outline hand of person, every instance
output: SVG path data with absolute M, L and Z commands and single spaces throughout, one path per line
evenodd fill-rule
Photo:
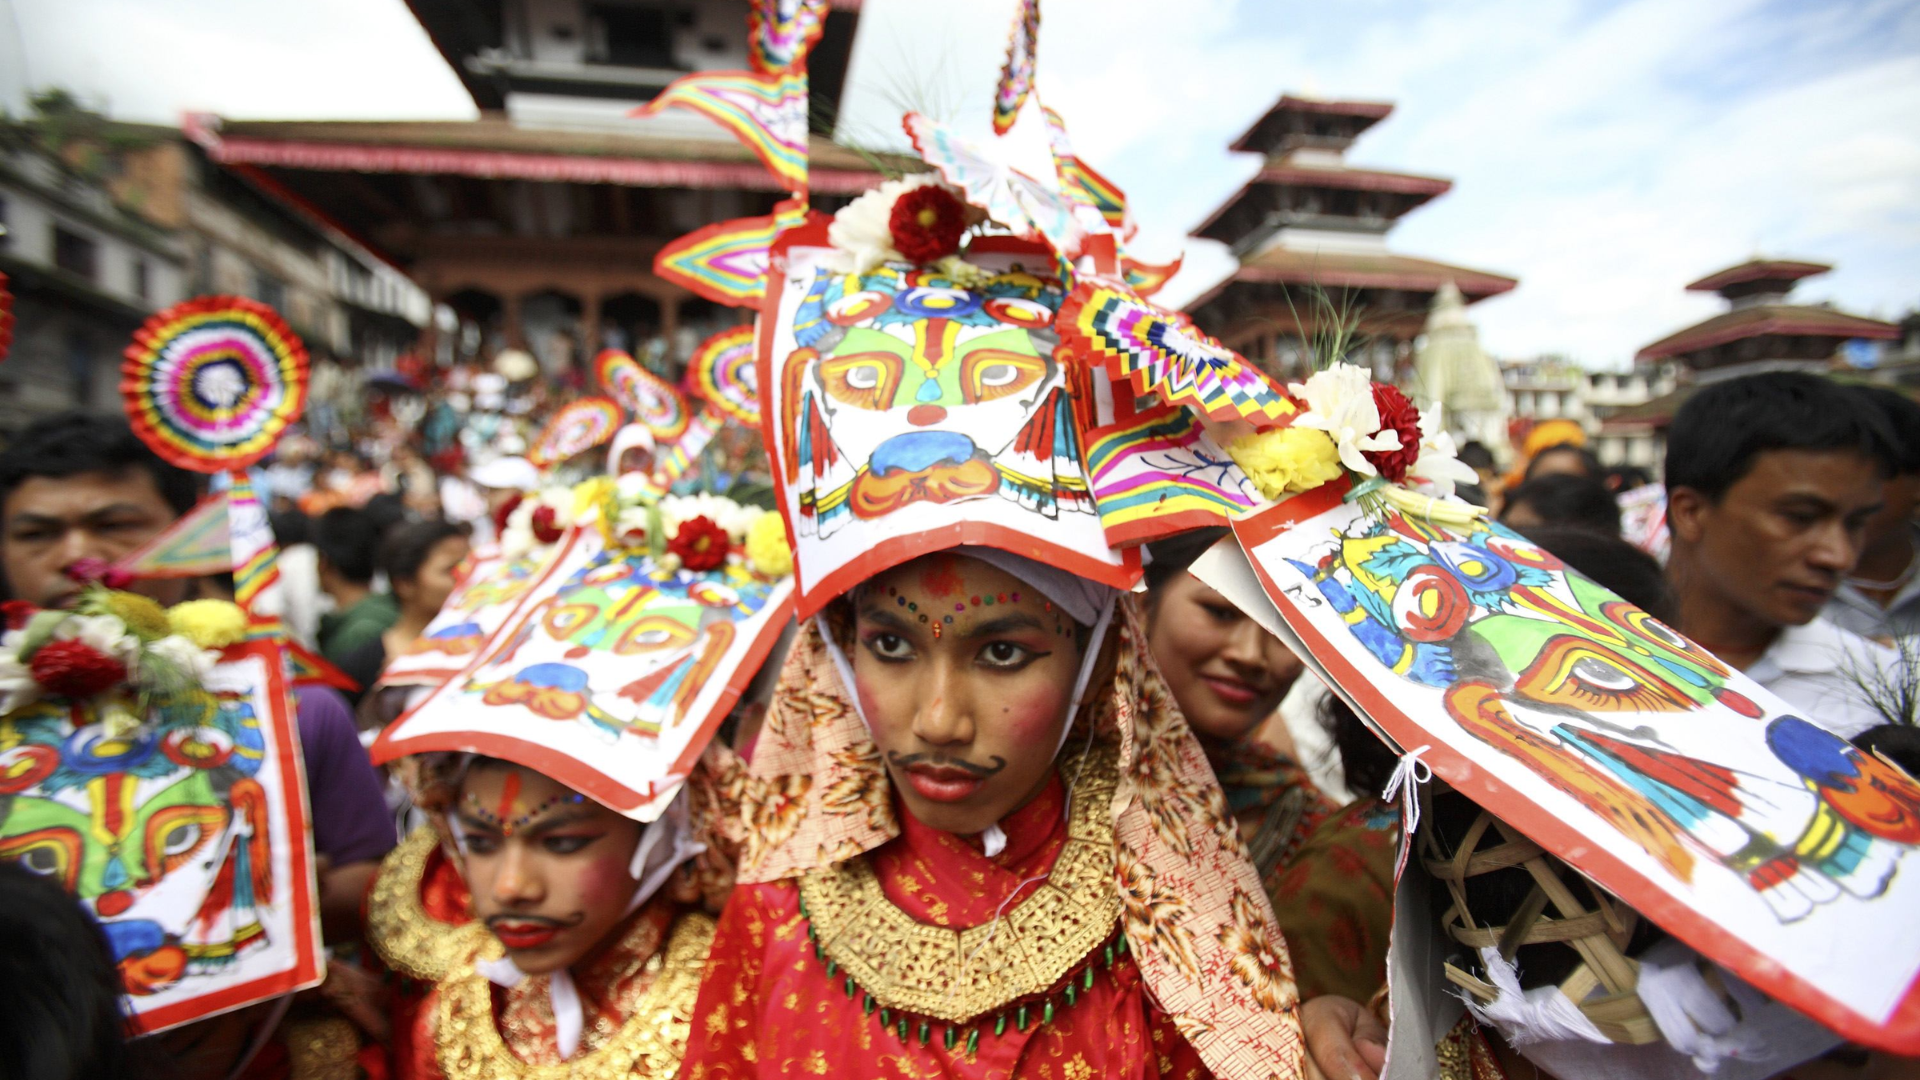
M 1301 1008 L 1301 1023 L 1307 1051 L 1306 1076 L 1309 1080 L 1376 1080 L 1385 1063 L 1387 1031 L 1361 1003 L 1342 997 L 1327 995 L 1306 1001 Z

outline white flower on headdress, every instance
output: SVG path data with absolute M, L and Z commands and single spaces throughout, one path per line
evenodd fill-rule
M 1377 468 L 1363 456 L 1363 452 L 1393 451 L 1401 448 L 1398 432 L 1380 431 L 1381 420 L 1374 400 L 1370 378 L 1364 370 L 1352 364 L 1337 363 L 1312 375 L 1303 383 L 1290 383 L 1289 392 L 1307 405 L 1306 410 L 1294 419 L 1293 425 L 1325 431 L 1334 440 L 1341 462 L 1349 471 L 1365 476 L 1377 476 Z
M 827 262 L 828 268 L 841 273 L 866 273 L 889 261 L 906 261 L 905 256 L 894 248 L 890 223 L 894 202 L 905 193 L 927 185 L 941 183 L 936 173 L 924 173 L 884 182 L 876 188 L 863 194 L 835 213 L 827 234 L 835 253 Z
M 686 496 L 669 496 L 661 500 L 659 506 L 666 535 L 670 537 L 676 534 L 683 523 L 695 517 L 706 517 L 727 532 L 731 541 L 736 545 L 744 544 L 748 532 L 753 522 L 765 511 L 757 507 L 744 506 L 724 497 L 703 493 Z
M 499 544 L 503 556 L 511 560 L 524 556 L 543 546 L 533 531 L 533 516 L 542 507 L 551 507 L 555 526 L 563 531 L 574 524 L 574 495 L 570 487 L 556 486 L 529 493 L 510 515 L 500 537 Z
M 139 638 L 128 632 L 124 623 L 117 617 L 110 615 L 70 615 L 54 629 L 54 638 L 58 640 L 75 640 L 128 666 L 135 662 L 141 647 Z
M 194 685 L 205 685 L 219 659 L 219 653 L 199 648 L 182 635 L 169 635 L 153 642 L 147 646 L 147 654 L 172 663 L 177 669 L 187 676 Z
M 1474 470 L 1458 460 L 1456 446 L 1451 434 L 1445 430 L 1442 420 L 1442 406 L 1437 402 L 1420 414 L 1421 441 L 1417 460 L 1408 470 L 1406 478 L 1410 484 L 1420 484 L 1432 489 L 1442 496 L 1452 496 L 1457 483 L 1476 483 L 1478 478 Z
M 8 715 L 40 697 L 40 688 L 27 665 L 19 661 L 18 657 L 25 631 L 13 630 L 0 637 L 0 716 Z

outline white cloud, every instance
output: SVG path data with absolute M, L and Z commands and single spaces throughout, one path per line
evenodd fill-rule
M 405 5 L 397 0 L 327 0 L 323 3 L 258 2 L 254 0 L 5 0 L 13 5 L 27 62 L 26 80 L 34 87 L 64 86 L 121 118 L 174 124 L 184 110 L 211 110 L 230 117 L 276 119 L 401 119 L 467 118 L 476 115 L 473 103 Z

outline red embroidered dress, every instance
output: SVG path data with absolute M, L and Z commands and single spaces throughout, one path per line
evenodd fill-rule
M 716 930 L 683 1073 L 687 1080 L 844 1076 L 926 1080 L 997 1077 L 1067 1079 L 1175 1077 L 1190 1080 L 1211 1075 L 1166 1015 L 1153 1006 L 1134 961 L 1110 939 L 1089 957 L 1094 974 L 1089 987 L 1081 964 L 1050 989 L 1051 1020 L 1045 1003 L 1028 1004 L 1025 1029 L 1020 1029 L 1016 1005 L 997 1036 L 994 1014 L 957 1027 L 950 1047 L 943 1021 L 931 1021 L 923 1043 L 917 1016 L 907 1021 L 907 1038 L 898 1035 L 901 1018 L 868 1003 L 864 987 L 847 991 L 849 975 L 817 957 L 794 879 L 738 887 Z M 886 900 L 920 924 L 957 929 L 984 925 L 1036 892 L 1057 861 L 1068 838 L 1065 791 L 1057 774 L 1033 800 L 1001 822 L 1008 844 L 998 856 L 986 857 L 973 842 L 919 823 L 895 801 L 901 834 L 867 855 Z M 1066 982 L 1076 987 L 1069 1005 L 1063 992 Z

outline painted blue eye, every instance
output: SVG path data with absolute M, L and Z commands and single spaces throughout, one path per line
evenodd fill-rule
M 894 299 L 894 307 L 899 313 L 915 318 L 963 318 L 979 310 L 985 300 L 981 295 L 961 290 L 919 286 L 900 292 Z

